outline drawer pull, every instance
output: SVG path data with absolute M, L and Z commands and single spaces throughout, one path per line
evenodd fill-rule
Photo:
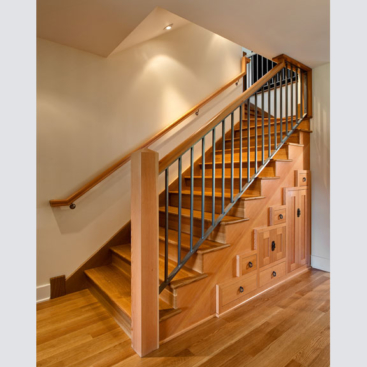
M 253 263 L 251 261 L 248 263 L 248 267 L 251 268 L 253 267 Z
M 279 216 L 279 219 L 283 219 L 283 215 L 281 213 Z
M 306 177 L 303 177 L 302 181 L 305 182 L 307 181 Z
M 244 291 L 244 289 L 241 285 L 239 288 L 240 293 L 243 293 Z
M 275 241 L 272 241 L 272 251 L 274 251 L 276 247 Z
M 273 278 L 274 277 L 276 277 L 276 272 L 274 270 L 272 273 Z

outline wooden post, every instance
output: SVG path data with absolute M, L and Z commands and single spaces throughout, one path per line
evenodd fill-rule
M 144 149 L 132 154 L 131 165 L 131 290 L 131 309 L 132 323 L 131 328 L 132 346 L 136 353 L 141 357 L 159 348 L 159 259 L 158 184 L 158 153 L 148 149 Z

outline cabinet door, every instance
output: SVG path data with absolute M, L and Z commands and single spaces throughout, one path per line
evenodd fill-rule
M 287 270 L 290 272 L 309 262 L 310 252 L 309 248 L 310 238 L 310 221 L 309 198 L 308 189 L 301 187 L 297 188 L 289 188 L 285 189 L 285 195 L 287 211 L 287 254 Z
M 285 257 L 286 253 L 285 244 L 286 246 L 286 226 L 283 226 L 272 229 L 270 232 L 270 236 L 271 258 L 271 262 L 274 262 L 279 260 Z
M 271 254 L 270 235 L 270 231 L 267 227 L 263 229 L 255 230 L 255 242 L 259 252 L 259 267 L 262 267 L 271 263 Z
M 301 266 L 307 264 L 308 256 L 309 230 L 308 232 L 309 225 L 308 221 L 309 215 L 309 208 L 308 206 L 309 202 L 308 197 L 308 193 L 307 189 L 298 191 L 298 207 L 300 210 L 300 215 L 297 219 L 297 224 L 299 228 L 299 234 L 298 257 L 298 262 Z
M 258 228 L 254 230 L 255 243 L 255 248 L 258 249 L 259 263 L 260 268 L 283 258 L 286 256 L 286 224 L 281 224 L 273 226 Z
M 298 190 L 286 189 L 287 194 L 286 195 L 287 217 L 287 223 L 288 227 L 287 240 L 288 245 L 287 250 L 288 255 L 287 258 L 287 267 L 288 273 L 298 268 L 298 257 L 297 244 L 299 239 L 298 226 L 296 225 L 297 220 Z

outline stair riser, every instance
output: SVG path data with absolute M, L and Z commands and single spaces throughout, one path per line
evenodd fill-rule
M 212 240 L 220 243 L 227 244 L 226 238 L 226 234 L 225 225 L 220 223 L 210 235 L 209 234 L 208 240 Z M 178 214 L 169 214 L 169 229 L 178 230 Z M 201 237 L 201 220 L 194 217 L 193 224 L 194 228 L 193 229 L 193 235 L 197 237 Z M 181 228 L 184 233 L 190 234 L 190 218 L 182 216 L 181 219 Z M 164 228 L 165 225 L 165 213 L 160 211 L 159 216 L 159 225 Z M 204 230 L 206 231 L 211 225 L 211 221 L 205 220 L 204 223 Z
M 215 178 L 215 191 L 220 194 L 222 193 L 222 178 Z M 198 190 L 199 188 L 201 191 L 202 183 L 202 179 L 197 177 L 194 181 L 194 189 Z M 234 195 L 239 192 L 239 178 L 234 178 L 233 181 Z M 257 191 L 258 186 L 255 186 L 255 182 L 246 191 L 248 194 L 251 190 L 251 195 L 254 191 L 256 195 L 260 195 L 259 189 Z M 205 178 L 205 189 L 212 189 L 212 179 L 212 177 Z M 225 178 L 225 191 L 229 193 L 231 188 L 231 182 L 230 178 Z M 186 188 L 190 187 L 190 178 L 185 178 L 185 182 Z M 247 181 L 247 177 L 243 177 L 242 185 L 244 186 Z
M 88 278 L 89 289 L 91 292 L 107 310 L 112 316 L 119 325 L 130 338 L 131 335 L 131 321 L 130 317 L 123 312 L 105 293 L 105 292 L 96 285 L 92 280 Z
M 285 159 L 287 159 L 287 152 L 286 147 L 281 147 L 278 153 L 280 158 L 280 154 Z M 261 163 L 262 157 L 262 152 L 260 149 L 257 153 L 257 160 L 260 166 Z M 231 160 L 231 154 L 228 152 L 226 152 L 225 157 L 225 162 L 230 164 Z M 240 153 L 237 151 L 238 152 L 234 152 L 234 161 L 239 162 L 240 157 Z M 222 162 L 222 156 L 219 152 L 216 156 L 216 162 L 218 163 Z M 255 151 L 253 150 L 251 151 L 250 152 L 250 159 L 251 161 L 255 161 Z M 242 158 L 243 162 L 247 162 L 247 152 L 243 152 L 242 154 Z M 265 161 L 269 157 L 267 148 L 266 151 L 264 148 L 264 157 Z M 210 156 L 207 163 L 211 163 L 213 161 L 212 160 Z
M 279 136 L 280 136 L 280 127 L 277 123 L 277 128 L 275 131 L 275 126 L 271 126 L 271 130 L 270 128 L 271 133 L 274 133 L 276 130 Z M 242 134 L 242 138 L 246 137 L 247 139 L 247 128 L 243 128 Z M 251 128 L 253 129 L 250 129 L 250 137 L 255 137 L 255 128 Z M 240 132 L 239 130 L 235 130 L 234 136 L 235 138 L 239 138 L 240 136 Z M 269 130 L 268 131 L 268 126 L 265 126 L 264 129 L 264 135 L 267 136 L 268 136 Z M 262 128 L 257 128 L 257 131 L 258 137 L 262 135 Z M 283 133 L 283 136 L 285 136 L 286 127 L 284 125 L 282 129 Z
M 116 266 L 128 276 L 131 277 L 131 264 L 123 259 L 121 257 L 114 253 L 112 253 L 112 264 L 114 264 Z
M 245 204 L 243 200 L 239 200 L 234 206 L 228 214 L 229 215 L 242 218 L 245 218 Z M 205 196 L 204 204 L 206 212 L 212 212 L 212 197 Z M 185 208 L 190 209 L 190 195 L 186 194 L 182 194 L 182 207 Z M 221 197 L 215 197 L 215 213 L 219 214 L 222 212 L 221 201 Z M 194 210 L 201 210 L 201 196 L 194 195 Z M 173 206 L 178 207 L 178 194 L 174 193 L 175 194 L 170 194 L 170 205 Z M 230 202 L 229 198 L 225 198 L 225 206 L 229 204 Z
M 202 264 L 202 254 L 200 254 L 194 253 L 185 265 L 185 267 L 189 268 L 200 273 L 203 273 Z M 177 262 L 178 256 L 178 249 L 177 244 L 169 243 L 168 248 L 168 256 L 170 260 Z M 159 252 L 161 256 L 165 256 L 165 243 L 164 241 L 160 241 L 159 246 Z M 189 251 L 185 249 L 181 249 L 181 259 L 182 259 L 186 256 Z M 168 303 L 170 302 L 165 301 Z
M 269 163 L 262 171 L 259 177 L 274 177 L 275 175 L 275 168 L 269 161 Z M 242 164 L 242 177 L 247 178 L 247 162 Z M 212 168 L 207 166 L 205 170 L 205 176 L 208 177 L 212 177 Z M 216 176 L 220 176 L 221 178 L 222 170 L 221 165 L 217 166 L 216 167 L 215 172 Z M 237 164 L 234 168 L 233 173 L 234 171 L 234 176 L 239 176 L 239 164 Z M 225 171 L 225 175 L 226 177 L 230 176 L 231 172 L 231 168 L 226 166 Z M 254 168 L 250 168 L 250 177 L 254 174 L 255 170 Z
M 296 130 L 288 139 L 287 142 L 297 143 L 301 143 L 299 141 L 299 136 L 300 132 Z M 255 146 L 255 142 L 256 140 L 254 134 L 250 137 L 250 147 L 252 150 Z M 242 143 L 244 148 L 247 148 L 247 130 L 246 132 L 246 136 L 243 132 L 243 143 Z M 239 136 L 234 140 L 234 148 L 239 148 L 240 143 Z M 225 145 L 226 149 L 231 149 L 231 140 L 227 139 L 229 140 L 226 140 Z M 264 138 L 265 145 L 268 146 L 268 132 L 267 129 Z M 261 146 L 262 140 L 261 131 L 259 135 L 258 133 L 258 146 Z M 271 142 L 273 148 L 274 146 L 274 133 L 272 133 L 271 136 Z M 279 144 L 280 139 L 280 135 L 278 132 L 277 136 L 278 142 Z

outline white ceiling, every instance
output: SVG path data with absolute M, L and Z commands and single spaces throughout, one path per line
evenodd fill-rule
M 185 25 L 185 19 L 209 30 L 238 44 L 269 58 L 285 53 L 311 67 L 317 66 L 330 61 L 330 9 L 329 0 L 250 0 L 134 0 L 38 0 L 37 13 L 37 33 L 39 37 L 106 57 L 142 41 L 155 37 L 162 33 L 165 23 L 175 23 L 179 26 Z M 172 15 L 162 9 L 167 9 Z

